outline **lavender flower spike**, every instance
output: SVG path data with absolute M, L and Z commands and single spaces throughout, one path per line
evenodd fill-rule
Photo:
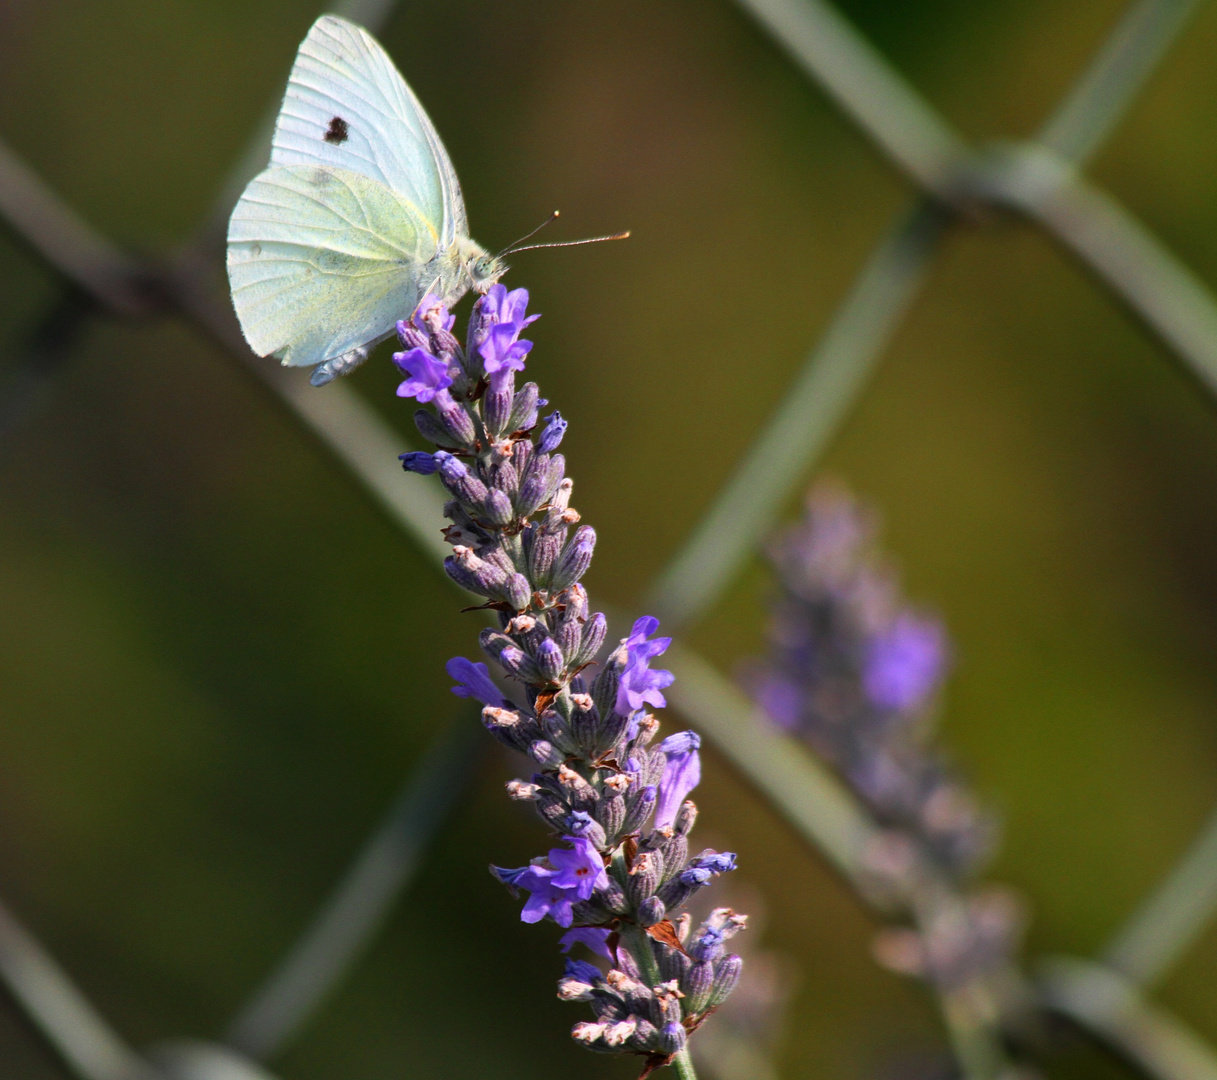
M 445 535 L 454 551 L 445 564 L 450 577 L 494 613 L 494 624 L 479 635 L 486 657 L 520 689 L 509 703 L 490 677 L 487 665 L 457 657 L 448 663 L 454 693 L 483 702 L 482 724 L 503 744 L 525 755 L 529 776 L 507 785 L 511 798 L 532 803 L 547 830 L 563 841 L 525 867 L 491 869 L 495 877 L 523 900 L 521 921 L 564 927 L 563 950 L 586 949 L 613 965 L 606 973 L 583 960 L 571 961 L 559 984 L 560 998 L 592 1003 L 597 1021 L 577 1024 L 572 1037 L 599 1052 L 642 1055 L 645 1071 L 672 1064 L 683 1078 L 693 1077 L 687 1042 L 736 984 L 740 962 L 725 946 L 744 919 L 704 927 L 704 958 L 693 964 L 683 948 L 690 917 L 680 914 L 686 899 L 735 866 L 735 854 L 706 851 L 689 859 L 688 836 L 697 814 L 688 796 L 700 779 L 699 736 L 685 731 L 658 741 L 659 721 L 646 710 L 663 708 L 673 673 L 650 666 L 670 645 L 653 617 L 641 617 L 588 683 L 583 673 L 597 658 L 605 637 L 605 618 L 592 609 L 582 580 L 594 555 L 596 535 L 571 505 L 572 488 L 559 447 L 568 427 L 557 411 L 541 426 L 537 414 L 545 404 L 535 384 L 514 385 L 532 345 L 519 336 L 536 317 L 527 314 L 528 292 L 495 285 L 475 303 L 463 348 L 443 307 L 426 301 L 398 329 L 404 350 L 394 360 L 409 376 L 399 392 L 429 406 L 415 413 L 415 424 L 437 449 L 402 456 L 408 472 L 435 474 L 447 493 Z

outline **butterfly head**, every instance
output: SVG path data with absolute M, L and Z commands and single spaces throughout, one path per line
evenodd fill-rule
M 486 293 L 508 269 L 507 265 L 501 258 L 482 252 L 465 263 L 472 289 L 480 294 Z

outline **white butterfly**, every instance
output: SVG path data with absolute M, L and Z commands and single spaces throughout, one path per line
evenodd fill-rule
M 430 291 L 450 306 L 471 288 L 484 293 L 507 268 L 469 238 L 461 190 L 451 162 L 431 122 L 385 51 L 365 30 L 342 18 L 326 15 L 317 20 L 300 46 L 274 133 L 270 167 L 249 183 L 230 216 L 227 267 L 235 310 L 247 341 L 258 355 L 274 355 L 290 366 L 317 365 L 310 382 L 320 386 L 356 367 Z

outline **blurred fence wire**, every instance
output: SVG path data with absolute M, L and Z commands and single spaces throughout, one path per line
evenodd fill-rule
M 1113 197 L 1087 180 L 1080 170 L 1116 125 L 1196 8 L 1199 0 L 1137 0 L 1032 141 L 970 146 L 832 6 L 817 0 L 736 0 L 805 73 L 818 84 L 910 181 L 917 193 L 881 240 L 773 416 L 686 543 L 648 592 L 648 607 L 670 624 L 689 625 L 712 606 L 855 405 L 950 229 L 981 224 L 992 210 L 1014 212 L 1046 232 L 1108 288 L 1211 394 L 1217 395 L 1217 302 L 1207 287 Z M 260 127 L 194 238 L 162 261 L 137 258 L 99 234 L 0 142 L 0 218 L 61 277 L 63 292 L 29 340 L 0 394 L 0 437 L 45 394 L 90 316 L 184 318 L 247 368 L 438 566 L 446 552 L 436 530 L 443 500 L 429 487 L 400 483 L 400 438 L 348 387 L 335 383 L 322 392 L 249 353 L 217 283 L 225 221 L 242 186 L 265 160 L 270 121 Z M 182 1041 L 136 1053 L 111 1029 L 60 967 L 12 915 L 0 908 L 0 977 L 10 997 L 77 1080 L 256 1080 L 268 1076 L 254 1061 L 277 1052 L 348 969 L 406 883 L 441 815 L 417 813 L 432 766 L 452 770 L 476 753 L 474 741 L 452 731 L 441 736 L 314 924 L 217 1042 Z M 1217 812 L 1200 837 L 1098 960 L 1052 959 L 1027 987 L 1039 1009 L 1066 1018 L 1154 1080 L 1217 1080 L 1217 1055 L 1182 1023 L 1142 997 L 1196 937 L 1217 907 Z M 773 731 L 733 685 L 687 647 L 672 649 L 673 702 L 847 880 L 858 881 L 860 854 L 876 825 L 830 773 L 790 739 Z M 349 0 L 337 10 L 375 30 L 390 17 L 394 0 Z

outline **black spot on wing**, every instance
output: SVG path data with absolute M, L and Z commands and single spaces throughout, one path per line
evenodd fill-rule
M 341 144 L 347 140 L 349 135 L 349 127 L 347 122 L 339 116 L 334 116 L 331 120 L 328 128 L 324 136 L 324 140 L 329 143 L 336 144 Z

